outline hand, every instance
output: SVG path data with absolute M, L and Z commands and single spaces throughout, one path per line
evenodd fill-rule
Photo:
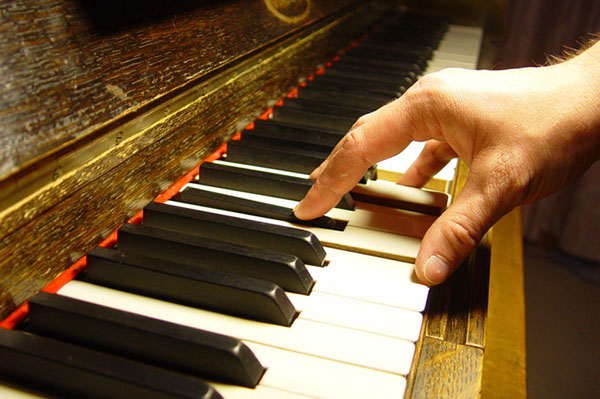
M 434 285 L 443 282 L 468 255 L 489 228 L 501 217 L 519 204 L 536 200 L 557 190 L 579 175 L 600 156 L 600 44 L 596 44 L 586 52 L 566 62 L 552 66 L 501 71 L 474 71 L 450 69 L 423 77 L 400 98 L 371 113 L 361 117 L 323 163 L 310 176 L 317 181 L 295 210 L 297 218 L 311 219 L 322 215 L 334 206 L 343 194 L 352 189 L 370 165 L 399 153 L 413 140 L 428 141 L 423 151 L 398 183 L 421 187 L 451 159 L 458 156 L 470 167 L 470 173 L 461 193 L 425 234 L 416 261 L 415 275 L 424 283 Z

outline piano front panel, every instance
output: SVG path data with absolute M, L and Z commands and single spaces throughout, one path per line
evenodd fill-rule
M 211 75 L 179 94 L 148 110 L 140 109 L 136 119 L 121 121 L 117 126 L 105 125 L 92 139 L 84 140 L 77 145 L 61 148 L 62 152 L 51 157 L 51 164 L 43 161 L 22 172 L 27 174 L 19 179 L 10 177 L 2 181 L 4 200 L 0 217 L 0 316 L 5 316 L 18 305 L 37 292 L 139 210 L 250 122 L 265 108 L 297 85 L 298 79 L 311 73 L 319 63 L 323 63 L 367 29 L 379 15 L 365 6 L 342 10 L 335 18 L 325 18 L 249 57 L 238 61 L 220 74 Z M 48 182 L 44 173 L 48 166 L 51 172 Z

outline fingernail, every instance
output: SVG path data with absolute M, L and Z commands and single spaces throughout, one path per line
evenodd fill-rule
M 293 214 L 296 215 L 297 218 L 296 212 L 297 210 L 300 206 L 302 202 L 301 200 L 298 204 L 297 203 L 293 210 Z
M 433 285 L 438 284 L 446 280 L 450 273 L 450 267 L 443 258 L 437 255 L 433 255 L 429 257 L 424 266 L 423 275 L 427 282 Z

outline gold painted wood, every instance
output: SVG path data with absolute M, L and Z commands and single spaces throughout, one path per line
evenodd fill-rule
M 526 397 L 526 346 L 525 323 L 524 282 L 522 248 L 521 209 L 517 208 L 500 220 L 494 227 L 492 237 L 492 251 L 491 256 L 489 302 L 485 358 L 483 366 L 483 376 L 481 397 L 487 399 L 513 398 L 517 399 Z

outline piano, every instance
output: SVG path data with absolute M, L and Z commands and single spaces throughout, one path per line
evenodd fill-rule
M 404 153 L 369 170 L 362 183 L 327 218 L 307 227 L 290 218 L 290 209 L 307 185 L 306 173 L 357 116 L 401 94 L 418 76 L 446 67 L 485 67 L 487 33 L 464 18 L 474 12 L 428 16 L 414 13 L 410 3 L 297 0 L 232 1 L 211 3 L 110 0 L 99 5 L 90 1 L 48 0 L 40 2 L 13 0 L 0 6 L 3 21 L 2 126 L 0 280 L 0 353 L 0 396 L 12 397 L 76 396 L 87 389 L 98 396 L 329 398 L 340 397 L 479 398 L 525 397 L 524 314 L 519 210 L 501 220 L 449 282 L 430 289 L 413 280 L 412 263 L 423 231 L 459 191 L 469 170 L 459 161 L 435 177 L 426 190 L 406 189 L 392 184 L 416 153 Z M 215 293 L 209 298 L 197 294 L 198 286 Z M 131 322 L 148 328 L 132 334 Z M 393 75 L 376 64 L 403 70 Z M 199 271 L 191 267 L 200 259 L 204 265 Z

